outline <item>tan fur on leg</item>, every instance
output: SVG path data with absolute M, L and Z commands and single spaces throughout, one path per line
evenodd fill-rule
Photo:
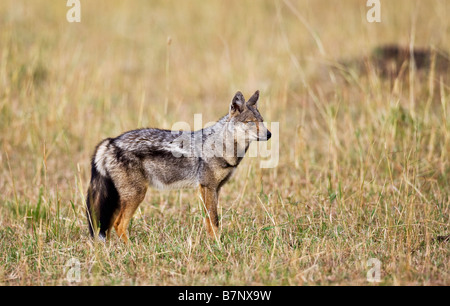
M 218 220 L 217 209 L 218 195 L 216 190 L 202 186 L 200 186 L 200 193 L 202 201 L 203 208 L 205 212 L 206 216 L 205 222 L 206 228 L 208 233 L 211 238 L 218 239 L 219 235 L 218 234 L 218 224 L 219 224 Z
M 114 223 L 114 227 L 119 237 L 126 243 L 128 242 L 127 230 L 130 222 L 134 214 L 138 207 L 145 197 L 146 189 L 138 189 L 135 193 L 131 194 L 131 192 L 128 197 L 122 200 L 121 200 L 119 213 Z

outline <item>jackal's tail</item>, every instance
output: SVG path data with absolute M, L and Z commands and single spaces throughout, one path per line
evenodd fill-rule
M 89 231 L 92 237 L 95 237 L 98 233 L 100 240 L 105 240 L 106 238 L 107 231 L 109 231 L 113 224 L 113 217 L 115 212 L 119 206 L 119 194 L 109 173 L 106 167 L 106 159 L 108 152 L 108 144 L 110 143 L 110 139 L 106 139 L 100 143 L 97 147 L 91 162 L 91 179 L 87 194 L 86 203 L 87 207 L 86 212 L 89 227 Z

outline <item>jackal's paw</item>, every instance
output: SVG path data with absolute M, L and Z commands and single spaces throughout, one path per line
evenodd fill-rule
M 206 219 L 206 226 L 207 232 L 210 238 L 215 239 L 219 239 L 219 230 L 217 225 L 213 224 L 208 220 L 210 219 Z

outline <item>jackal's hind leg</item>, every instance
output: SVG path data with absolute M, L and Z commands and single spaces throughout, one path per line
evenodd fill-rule
M 132 197 L 128 196 L 127 198 L 120 201 L 120 210 L 118 215 L 114 222 L 114 227 L 119 237 L 126 243 L 128 242 L 127 230 L 130 222 L 136 210 L 145 197 L 146 189 L 136 192 Z

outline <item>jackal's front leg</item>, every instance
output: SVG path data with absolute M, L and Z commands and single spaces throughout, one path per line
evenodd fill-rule
M 216 189 L 210 188 L 200 185 L 200 192 L 202 204 L 206 215 L 205 223 L 207 230 L 208 234 L 214 239 L 218 239 L 219 235 L 218 234 L 218 226 L 219 224 L 217 212 L 218 197 L 218 193 Z

